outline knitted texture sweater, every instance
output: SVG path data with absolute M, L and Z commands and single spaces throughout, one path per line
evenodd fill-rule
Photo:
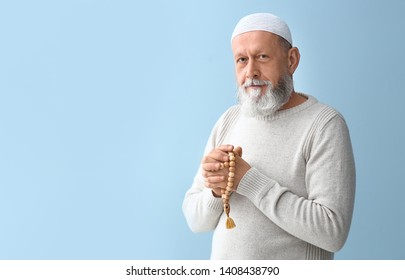
M 186 193 L 183 204 L 183 212 L 192 231 L 197 232 L 214 230 L 211 254 L 211 259 L 333 259 L 335 252 L 342 248 L 348 235 L 352 217 L 355 189 L 355 166 L 348 129 L 343 117 L 335 110 L 318 102 L 314 97 L 301 94 L 308 99 L 303 103 L 290 109 L 282 110 L 271 116 L 256 118 L 247 117 L 241 114 L 239 105 L 233 106 L 222 115 L 213 129 L 205 150 L 205 154 L 224 143 L 243 147 L 243 157 L 252 167 L 244 176 L 230 199 L 231 215 L 237 225 L 231 230 L 225 228 L 226 215 L 223 211 L 222 199 L 214 197 L 210 189 L 206 188 L 200 167 L 190 188 Z

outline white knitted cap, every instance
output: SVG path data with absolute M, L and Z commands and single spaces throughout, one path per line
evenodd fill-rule
M 234 37 L 246 32 L 255 31 L 265 31 L 273 33 L 285 39 L 292 45 L 292 39 L 290 31 L 288 25 L 280 18 L 272 14 L 268 13 L 254 13 L 256 14 L 251 14 L 244 17 L 238 22 L 234 30 L 232 35 L 231 42 L 233 41 Z

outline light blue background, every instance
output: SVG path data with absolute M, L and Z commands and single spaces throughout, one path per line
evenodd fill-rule
M 252 12 L 272 12 L 287 20 L 292 32 L 294 43 L 301 51 L 301 63 L 295 75 L 295 89 L 310 94 L 339 110 L 346 118 L 351 133 L 357 167 L 357 196 L 351 232 L 345 247 L 336 255 L 336 259 L 405 259 L 405 187 L 403 177 L 405 173 L 404 93 L 405 1 L 320 1 L 106 1 L 79 0 L 61 1 L 17 1 L 0 1 L 0 259 L 209 259 L 211 233 L 193 234 L 186 225 L 181 208 L 185 191 L 190 187 L 212 126 L 225 109 L 235 103 L 236 88 L 229 39 L 234 26 L 241 17 Z

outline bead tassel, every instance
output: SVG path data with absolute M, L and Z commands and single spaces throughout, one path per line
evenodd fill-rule
M 229 200 L 231 194 L 233 190 L 233 186 L 235 171 L 235 155 L 233 152 L 229 152 L 229 163 L 227 162 L 223 165 L 229 168 L 228 181 L 226 189 L 221 189 L 224 207 L 224 211 L 227 215 L 226 226 L 227 229 L 231 229 L 235 227 L 236 226 L 233 220 L 229 215 L 230 211 L 230 207 Z

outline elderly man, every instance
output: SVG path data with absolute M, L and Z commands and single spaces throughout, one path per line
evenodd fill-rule
M 190 228 L 195 232 L 214 230 L 211 255 L 211 259 L 333 259 L 335 252 L 342 248 L 348 235 L 352 217 L 355 189 L 355 168 L 349 133 L 343 117 L 335 110 L 319 102 L 312 96 L 294 91 L 292 76 L 298 66 L 300 58 L 299 50 L 292 46 L 292 39 L 287 23 L 272 14 L 260 13 L 246 16 L 239 21 L 235 28 L 231 40 L 237 79 L 239 104 L 230 108 L 220 117 L 211 133 L 200 168 L 191 187 L 186 193 L 183 204 L 183 211 Z M 236 227 L 227 224 L 232 217 Z

